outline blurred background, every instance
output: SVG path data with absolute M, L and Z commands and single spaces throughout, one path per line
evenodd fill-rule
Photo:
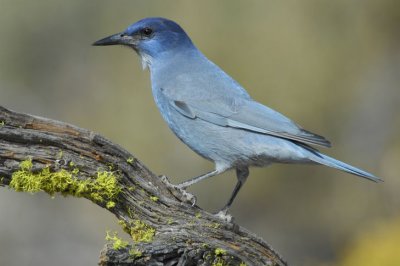
M 175 183 L 213 169 L 213 165 L 192 152 L 173 135 L 160 116 L 152 98 L 148 71 L 142 72 L 140 61 L 132 51 L 117 47 L 92 47 L 91 43 L 110 34 L 118 32 L 139 19 L 150 16 L 163 16 L 177 21 L 206 55 L 244 86 L 255 99 L 283 113 L 307 129 L 325 136 L 333 142 L 333 148 L 323 152 L 382 177 L 386 182 L 377 184 L 326 167 L 275 165 L 261 169 L 251 169 L 250 177 L 237 199 L 231 211 L 237 222 L 262 237 L 293 265 L 400 265 L 400 166 L 400 2 L 396 0 L 336 1 L 233 1 L 156 1 L 0 0 L 0 105 L 11 109 L 64 121 L 98 132 L 129 150 L 157 174 L 167 174 Z M 53 199 L 44 194 L 29 195 L 0 188 L 0 265 L 95 265 L 103 245 L 106 230 L 118 230 L 116 218 L 87 200 L 57 197 Z M 225 204 L 236 182 L 233 171 L 193 186 L 191 190 L 198 198 L 199 206 L 215 212 Z

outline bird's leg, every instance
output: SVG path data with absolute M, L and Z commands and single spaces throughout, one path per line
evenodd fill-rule
M 237 179 L 238 180 L 236 185 L 232 193 L 230 198 L 225 206 L 221 210 L 220 212 L 224 212 L 226 213 L 232 204 L 239 191 L 247 179 L 247 178 L 249 175 L 249 171 L 248 167 L 244 167 L 246 168 L 238 168 L 236 169 Z
M 249 171 L 248 167 L 244 167 L 246 168 L 236 168 L 237 182 L 235 187 L 227 203 L 216 215 L 220 218 L 229 222 L 232 220 L 232 216 L 228 214 L 227 213 L 235 198 L 249 175 Z
M 222 171 L 218 169 L 212 171 L 200 176 L 195 177 L 177 185 L 176 187 L 180 189 L 185 189 L 190 186 L 200 181 L 205 179 L 219 174 L 223 172 L 223 171 Z

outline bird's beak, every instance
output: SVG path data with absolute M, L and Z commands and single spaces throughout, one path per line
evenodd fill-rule
M 100 46 L 119 45 L 133 45 L 133 38 L 130 36 L 124 33 L 118 33 L 116 34 L 115 34 L 99 40 L 93 43 L 93 46 Z

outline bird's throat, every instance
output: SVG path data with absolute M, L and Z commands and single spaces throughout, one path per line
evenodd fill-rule
M 142 67 L 144 71 L 145 69 L 150 67 L 152 62 L 152 57 L 149 55 L 143 53 L 139 53 L 140 58 L 141 56 Z

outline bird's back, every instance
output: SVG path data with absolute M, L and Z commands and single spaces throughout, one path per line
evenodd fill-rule
M 207 58 L 199 51 L 195 47 L 186 51 L 180 51 L 176 54 L 163 56 L 160 60 L 161 62 L 154 64 L 151 70 L 152 87 L 153 91 L 162 88 L 166 94 L 172 98 L 181 100 L 196 99 L 216 99 L 228 97 L 233 98 L 251 99 L 249 95 L 245 89 L 215 64 Z

